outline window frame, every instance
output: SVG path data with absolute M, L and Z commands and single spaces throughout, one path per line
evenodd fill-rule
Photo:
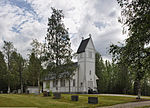
M 73 79 L 73 87 L 77 86 L 76 85 L 76 82 L 75 81 L 77 80 Z
M 65 87 L 65 79 L 61 79 L 60 81 L 60 85 L 61 87 Z
M 93 74 L 92 73 L 90 69 L 89 75 Z
M 53 87 L 56 87 L 58 84 L 58 80 L 53 80 Z

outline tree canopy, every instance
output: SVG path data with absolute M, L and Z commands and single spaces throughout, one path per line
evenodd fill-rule
M 124 65 L 128 67 L 133 74 L 135 80 L 137 85 L 138 98 L 140 98 L 141 92 L 141 82 L 144 78 L 146 74 L 147 70 L 150 70 L 149 65 L 148 67 L 149 62 L 145 62 L 148 60 L 150 52 L 149 51 L 150 48 L 145 48 L 145 45 L 148 45 L 150 42 L 150 13 L 150 1 L 148 0 L 130 0 L 132 1 L 124 0 L 117 0 L 121 8 L 122 9 L 121 14 L 122 15 L 120 21 L 123 25 L 125 31 L 127 28 L 128 33 L 128 37 L 125 42 L 125 45 L 121 46 L 113 45 L 110 46 L 110 53 L 112 53 L 117 60 L 120 60 L 117 62 L 124 63 Z
M 68 29 L 66 29 L 64 24 L 63 21 L 64 15 L 62 11 L 63 10 L 54 9 L 56 8 L 51 8 L 52 10 L 52 14 L 50 18 L 48 18 L 48 23 L 47 36 L 45 37 L 46 41 L 46 46 L 47 50 L 46 48 L 47 53 L 46 54 L 49 64 L 53 64 L 53 69 L 52 73 L 55 74 L 55 79 L 58 80 L 60 74 L 64 72 L 61 70 L 62 66 L 62 65 L 67 64 L 68 64 L 68 61 L 71 61 L 72 57 L 71 54 L 72 50 L 71 49 L 71 45 L 69 36 Z

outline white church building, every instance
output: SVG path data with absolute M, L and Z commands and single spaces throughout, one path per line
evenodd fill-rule
M 88 93 L 89 88 L 90 89 L 93 89 L 95 92 L 97 89 L 97 85 L 96 80 L 98 79 L 95 73 L 95 55 L 96 51 L 91 37 L 82 40 L 77 51 L 78 61 L 79 62 L 75 63 L 77 66 L 77 68 L 75 72 L 74 70 L 74 75 L 70 81 L 70 92 L 73 93 Z M 69 91 L 69 81 L 66 79 L 61 79 L 56 82 L 54 79 L 50 78 L 45 78 L 45 80 L 43 82 L 43 91 L 50 91 L 55 92 L 68 93 Z M 56 91 L 56 84 L 58 89 Z

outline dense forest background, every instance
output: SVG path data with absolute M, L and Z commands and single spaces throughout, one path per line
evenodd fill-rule
M 99 53 L 96 53 L 96 75 L 98 76 L 99 80 L 97 80 L 98 88 L 98 92 L 101 93 L 108 93 L 125 94 L 132 94 L 136 95 L 137 93 L 137 82 L 134 75 L 124 64 L 112 62 L 108 61 L 109 60 L 104 61 Z M 142 81 L 141 84 L 141 94 L 144 95 L 150 95 L 150 77 L 145 76 Z
M 38 73 L 42 73 L 41 74 L 41 77 L 47 74 L 49 69 L 43 69 L 40 63 L 40 61 L 32 52 L 29 56 L 29 59 L 27 60 L 23 59 L 23 58 L 15 49 L 10 55 L 10 61 L 11 75 L 7 77 L 8 72 L 7 71 L 7 63 L 5 59 L 4 60 L 4 56 L 3 52 L 0 52 L 0 69 L 1 67 L 0 74 L 0 91 L 4 91 L 6 93 L 8 89 L 8 77 L 9 77 L 10 83 L 11 92 L 14 90 L 20 89 L 20 84 L 23 83 L 24 90 L 26 86 L 38 86 Z M 137 84 L 134 75 L 128 69 L 126 66 L 120 63 L 116 63 L 108 61 L 109 60 L 104 61 L 101 56 L 97 51 L 95 60 L 96 62 L 96 75 L 97 75 L 99 79 L 97 80 L 98 88 L 98 93 L 109 93 L 128 94 L 137 94 Z M 141 94 L 144 95 L 150 95 L 150 85 L 149 81 L 150 77 L 145 77 L 142 81 Z M 40 81 L 40 82 L 42 86 L 42 78 Z M 22 82 L 21 79 L 21 73 L 22 75 Z

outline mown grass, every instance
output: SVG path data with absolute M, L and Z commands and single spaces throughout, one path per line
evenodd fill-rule
M 91 95 L 82 95 L 76 94 L 79 95 L 79 101 L 76 102 L 72 101 L 71 100 L 71 94 L 62 94 L 62 98 L 60 99 L 53 99 L 53 97 L 43 97 L 42 95 L 38 95 L 30 94 L 29 95 L 23 94 L 22 95 L 16 94 L 0 94 L 0 107 L 30 107 L 47 108 L 80 108 L 92 108 L 104 106 L 108 106 L 117 104 L 130 102 L 134 102 L 137 100 L 133 97 L 109 96 Z M 99 101 L 99 103 L 97 104 L 88 104 L 88 97 L 91 96 L 97 96 Z

